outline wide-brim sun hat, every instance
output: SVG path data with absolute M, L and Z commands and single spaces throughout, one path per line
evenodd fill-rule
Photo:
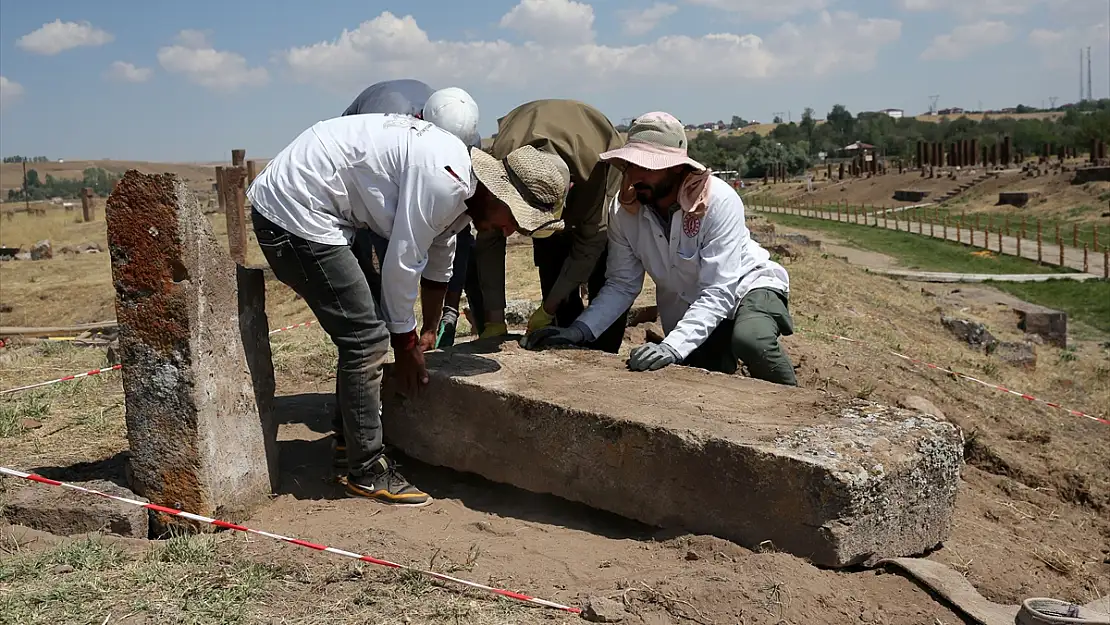
M 471 148 L 472 165 L 475 176 L 498 199 L 507 205 L 519 227 L 532 237 L 543 237 L 563 228 L 561 217 L 571 180 L 568 165 L 557 155 L 543 152 L 530 145 L 525 145 L 514 150 L 500 161 L 479 148 Z
M 683 125 L 676 117 L 664 112 L 650 112 L 637 117 L 630 126 L 625 146 L 599 154 L 600 159 L 607 162 L 616 160 L 626 162 L 650 170 L 659 170 L 683 165 L 687 165 L 700 172 L 707 170 L 706 166 L 688 156 L 688 142 Z
M 432 93 L 424 105 L 421 118 L 455 135 L 469 147 L 480 146 L 480 136 L 478 130 L 480 120 L 479 109 L 475 101 L 467 91 L 457 87 L 448 87 Z

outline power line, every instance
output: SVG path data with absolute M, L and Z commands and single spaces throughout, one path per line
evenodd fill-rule
M 929 112 L 931 114 L 935 114 L 937 111 L 937 103 L 939 99 L 940 95 L 931 95 L 929 97 L 931 101 Z

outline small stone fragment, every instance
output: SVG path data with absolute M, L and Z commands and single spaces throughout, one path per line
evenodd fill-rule
M 906 409 L 915 410 L 924 414 L 933 416 L 942 420 L 946 420 L 945 414 L 930 401 L 922 397 L 911 395 L 904 398 L 898 402 L 898 406 Z
M 617 601 L 603 597 L 589 596 L 582 613 L 582 618 L 590 622 L 603 623 L 615 623 L 623 621 L 628 615 L 621 603 Z
M 990 347 L 997 343 L 997 341 L 984 325 L 973 321 L 946 316 L 942 316 L 941 322 L 952 334 L 972 347 Z
M 1012 366 L 1024 368 L 1032 370 L 1036 368 L 1037 358 L 1034 345 L 1028 342 L 1001 342 L 994 347 L 991 353 L 1004 362 Z
M 507 326 L 515 326 L 526 325 L 530 317 L 540 303 L 526 300 L 510 300 L 506 302 L 505 315 L 504 319 Z
M 41 240 L 33 245 L 30 251 L 30 259 L 33 260 L 53 259 L 53 252 L 50 240 Z
M 688 561 L 696 561 L 701 559 L 701 556 L 696 551 L 690 550 L 686 554 L 685 559 Z
M 30 418 L 26 418 L 21 420 L 20 424 L 21 428 L 27 430 L 31 430 L 41 428 L 43 424 L 39 421 Z
M 51 569 L 51 573 L 57 575 L 71 573 L 75 570 L 73 566 L 66 564 L 61 564 L 56 566 Z

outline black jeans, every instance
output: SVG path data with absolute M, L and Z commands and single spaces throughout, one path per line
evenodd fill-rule
M 539 273 L 542 297 L 546 299 L 560 274 L 564 263 L 571 253 L 571 235 L 563 230 L 544 238 L 533 239 L 534 263 Z M 627 323 L 627 309 L 596 340 L 582 344 L 585 347 L 616 354 L 620 349 Z M 576 289 L 557 308 L 555 316 L 555 325 L 566 328 L 585 310 L 586 306 Z M 607 250 L 601 254 L 587 283 L 588 297 L 593 300 L 604 285 L 607 259 Z
M 337 400 L 346 445 L 349 471 L 353 476 L 361 476 L 382 453 L 383 447 L 380 415 L 383 366 L 388 353 L 390 336 L 385 324 L 381 319 L 366 276 L 350 246 L 325 245 L 303 239 L 273 224 L 252 208 L 252 222 L 259 245 L 276 278 L 290 287 L 305 300 L 338 349 Z

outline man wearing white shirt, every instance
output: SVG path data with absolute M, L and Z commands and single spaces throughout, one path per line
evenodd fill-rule
M 665 112 L 643 114 L 632 123 L 625 146 L 600 155 L 623 171 L 620 194 L 610 208 L 609 249 L 605 287 L 569 328 L 546 328 L 530 333 L 521 343 L 529 349 L 587 342 L 627 309 L 642 290 L 645 273 L 651 276 L 657 286 L 657 303 L 666 336 L 661 343 L 638 346 L 632 350 L 628 366 L 635 371 L 654 370 L 676 363 L 732 374 L 743 361 L 753 377 L 785 385 L 797 385 L 791 361 L 779 343 L 779 336 L 794 334 L 788 307 L 789 278 L 785 268 L 771 260 L 768 252 L 752 239 L 744 221 L 744 204 L 734 189 L 687 155 L 687 141 L 682 123 Z
M 455 233 L 472 222 L 479 231 L 521 232 L 530 236 L 559 226 L 552 214 L 562 206 L 571 177 L 564 163 L 527 146 L 499 161 L 478 149 L 469 149 L 459 138 L 430 122 L 405 115 L 365 114 L 320 121 L 303 132 L 266 166 L 249 188 L 254 228 L 260 247 L 277 278 L 301 295 L 338 348 L 337 395 L 346 444 L 348 493 L 390 504 L 417 506 L 429 503 L 431 498 L 403 478 L 383 452 L 380 413 L 380 383 L 388 346 L 395 348 L 395 373 L 404 392 L 412 393 L 428 381 L 422 352 L 434 346 L 446 285 L 451 278 Z M 382 264 L 382 293 L 379 305 L 350 245 L 356 229 L 368 228 L 389 241 Z M 419 333 L 413 309 L 419 289 L 424 316 Z

